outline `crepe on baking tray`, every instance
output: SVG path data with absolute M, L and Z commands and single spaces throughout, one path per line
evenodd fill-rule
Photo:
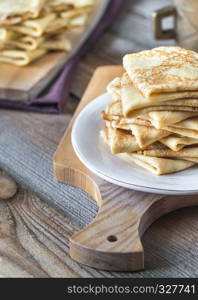
M 62 11 L 63 10 L 68 7 L 73 7 L 78 8 L 92 6 L 94 5 L 94 0 L 48 0 L 48 6 L 52 8 L 56 8 Z
M 46 0 L 31 0 L 33 1 L 25 0 L 1 0 L 0 3 L 0 26 L 3 25 L 10 25 L 19 23 L 23 20 L 29 18 L 37 18 L 39 15 L 43 7 L 46 2 Z
M 65 33 L 74 28 L 83 28 L 83 27 L 87 21 L 88 16 L 94 4 L 95 0 L 39 0 L 29 0 L 31 1 L 21 0 L 14 1 L 12 0 L 0 1 L 0 61 L 22 66 L 29 63 L 50 51 L 70 51 L 72 47 L 70 41 Z
M 15 31 L 16 32 L 30 36 L 36 37 L 40 37 L 44 32 L 49 25 L 56 19 L 56 14 L 52 13 L 40 18 L 31 20 L 27 20 L 21 24 L 19 25 L 11 26 L 11 30 Z
M 44 40 L 44 38 L 42 37 L 36 38 L 29 36 L 21 36 L 17 39 L 12 40 L 8 40 L 3 42 L 0 41 L 0 49 L 20 49 L 30 51 L 37 49 L 41 44 Z
M 15 65 L 22 66 L 26 65 L 32 61 L 44 55 L 47 51 L 44 49 L 37 49 L 33 51 L 28 51 L 10 50 L 4 50 L 0 51 L 0 62 L 10 63 Z

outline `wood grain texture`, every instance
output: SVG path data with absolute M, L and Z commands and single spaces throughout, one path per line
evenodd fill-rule
M 129 273 L 115 272 L 108 272 L 100 270 L 96 270 L 79 264 L 71 260 L 69 256 L 69 237 L 80 228 L 73 225 L 64 217 L 30 192 L 21 189 L 16 196 L 6 202 L 0 201 L 0 277 L 74 277 L 124 277 L 128 278 L 139 277 L 164 277 L 168 276 L 173 277 L 197 277 L 197 258 L 196 253 L 197 245 L 197 228 L 198 224 L 197 217 L 198 207 L 185 209 L 172 213 L 161 218 L 154 224 L 150 228 L 143 238 L 143 243 L 145 250 L 145 261 L 146 269 L 145 271 Z M 107 184 L 102 187 L 104 194 L 117 196 L 120 193 L 119 188 L 115 186 Z M 135 198 L 135 192 L 125 190 L 123 197 L 130 196 Z M 141 197 L 145 198 L 145 193 L 142 193 Z
M 173 211 L 182 207 L 198 205 L 198 196 L 184 197 L 163 197 L 159 195 L 151 194 L 145 194 L 145 198 L 142 198 L 142 192 L 137 192 L 131 197 L 130 192 L 118 186 L 119 196 L 110 194 L 110 197 L 102 193 L 102 186 L 110 184 L 98 179 L 79 161 L 73 149 L 71 142 L 71 132 L 73 123 L 81 110 L 88 103 L 104 92 L 107 85 L 114 78 L 121 75 L 123 71 L 122 67 L 116 66 L 106 66 L 98 68 L 95 72 L 85 93 L 68 127 L 54 156 L 54 170 L 56 179 L 60 181 L 82 189 L 95 199 L 100 208 L 95 220 L 88 225 L 88 226 L 71 237 L 70 242 L 70 254 L 72 258 L 84 264 L 101 269 L 119 271 L 130 271 L 139 270 L 144 268 L 144 252 L 140 238 L 151 223 L 164 214 Z

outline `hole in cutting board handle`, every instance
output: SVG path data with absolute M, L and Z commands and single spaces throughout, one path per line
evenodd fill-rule
M 107 237 L 107 240 L 110 242 L 116 242 L 117 241 L 117 237 L 113 235 L 111 235 Z

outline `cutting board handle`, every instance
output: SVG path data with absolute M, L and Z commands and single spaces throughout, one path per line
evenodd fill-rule
M 78 182 L 77 186 L 89 193 L 95 199 L 99 206 L 99 210 L 95 219 L 86 227 L 73 235 L 70 239 L 70 256 L 75 260 L 81 263 L 95 268 L 114 271 L 134 271 L 144 269 L 144 250 L 141 241 L 141 237 L 150 225 L 161 216 L 180 208 L 198 205 L 198 199 L 197 195 L 192 196 L 163 196 L 153 197 L 153 194 L 137 193 L 134 191 L 128 191 L 128 197 L 124 199 L 116 195 L 113 199 L 111 194 L 104 194 L 102 199 L 98 185 L 87 175 L 80 172 L 76 178 L 80 176 L 85 177 Z M 84 183 L 79 186 L 79 182 Z M 104 187 L 100 186 L 100 191 Z M 133 197 L 136 193 L 137 198 Z
M 134 208 L 130 201 L 124 201 L 118 197 L 112 200 L 111 195 L 104 196 L 101 202 L 101 195 L 98 187 L 94 180 L 82 172 L 68 168 L 67 173 L 70 173 L 69 178 L 71 178 L 71 173 L 75 172 L 75 186 L 77 186 L 89 193 L 96 201 L 100 207 L 97 215 L 94 221 L 85 228 L 73 235 L 70 239 L 70 253 L 71 257 L 79 262 L 96 268 L 110 270 L 122 271 L 143 269 L 144 265 L 144 257 L 143 248 L 140 240 L 139 231 L 139 214 L 133 210 Z M 77 177 L 81 180 L 76 181 Z

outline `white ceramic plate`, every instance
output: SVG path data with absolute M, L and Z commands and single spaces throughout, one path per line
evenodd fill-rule
M 135 164 L 131 165 L 128 164 L 115 155 L 112 155 L 108 147 L 104 142 L 100 135 L 100 130 L 104 127 L 104 123 L 100 118 L 100 112 L 105 108 L 107 104 L 112 102 L 112 99 L 107 94 L 103 94 L 90 103 L 81 111 L 74 124 L 72 132 L 72 143 L 75 151 L 78 157 L 84 164 L 87 168 L 100 177 L 112 183 L 128 188 L 148 192 L 162 194 L 193 194 L 198 193 L 198 166 L 193 167 L 186 170 L 168 175 L 157 176 L 141 168 Z

